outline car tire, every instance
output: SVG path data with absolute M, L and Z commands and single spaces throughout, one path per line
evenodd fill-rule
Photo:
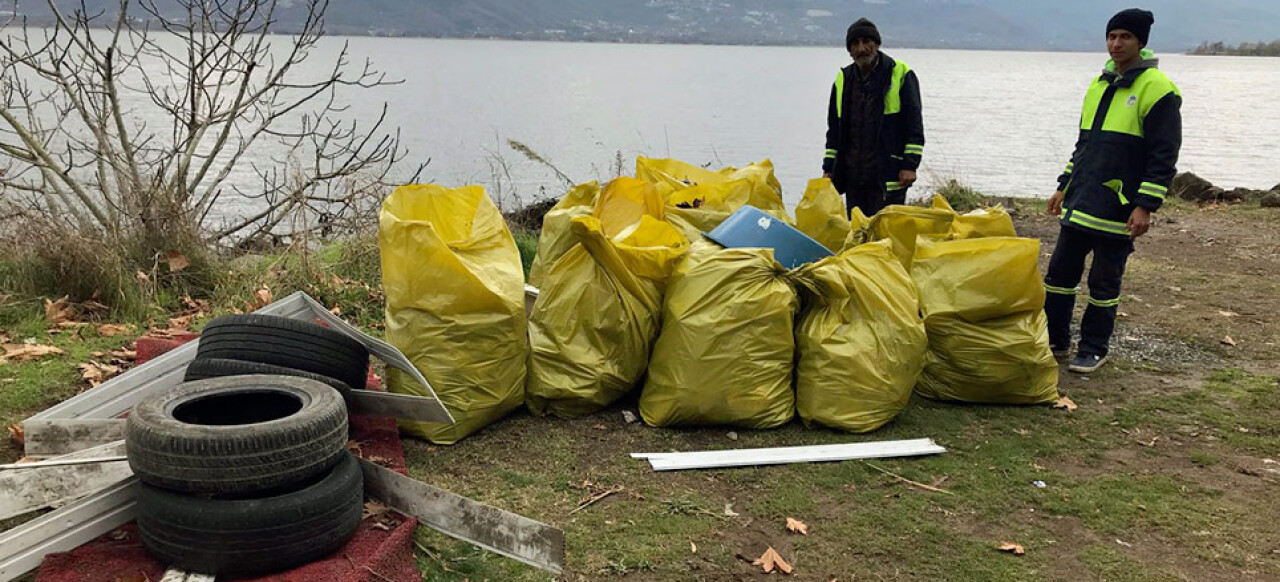
M 188 382 L 212 378 L 249 375 L 270 375 L 291 376 L 311 379 L 327 384 L 345 396 L 353 388 L 342 381 L 337 379 L 296 369 L 283 366 L 217 358 L 203 358 L 193 360 L 188 366 L 184 376 L 184 381 Z
M 330 386 L 314 380 L 287 376 L 254 375 L 207 379 L 181 384 L 172 391 L 141 401 L 126 419 L 126 451 L 131 468 L 144 483 L 182 493 L 236 495 L 291 485 L 323 472 L 337 462 L 347 445 L 348 414 L 342 396 Z
M 368 349 L 357 340 L 335 330 L 312 323 L 274 316 L 247 314 L 215 318 L 203 329 L 197 350 L 197 359 L 223 359 L 253 362 L 290 368 L 336 379 L 350 386 L 363 387 L 366 381 L 369 361 Z
M 362 472 L 354 456 L 344 451 L 332 469 L 296 488 L 272 495 L 246 499 L 211 499 L 180 494 L 144 484 L 140 485 L 136 500 L 137 519 L 143 544 L 153 555 L 165 563 L 188 571 L 219 576 L 253 576 L 285 571 L 327 556 L 342 547 L 355 533 L 361 521 L 363 502 Z

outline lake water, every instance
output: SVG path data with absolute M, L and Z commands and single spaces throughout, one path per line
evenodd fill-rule
M 630 173 L 637 155 L 676 158 L 697 164 L 738 165 L 766 158 L 773 160 L 789 206 L 797 202 L 808 179 L 820 175 L 828 95 L 836 70 L 849 61 L 839 48 L 580 44 L 526 42 L 351 38 L 351 49 L 406 82 L 368 96 L 391 103 L 392 121 L 401 126 L 413 160 L 432 159 L 426 178 L 447 185 L 475 182 L 493 187 L 493 154 L 503 157 L 513 180 L 502 185 L 529 200 L 542 189 L 559 196 L 563 189 L 550 173 L 503 145 L 508 137 L 527 144 L 576 180 L 609 179 L 619 150 Z M 951 176 L 990 194 L 1047 197 L 1072 150 L 1084 88 L 1106 59 L 1101 43 L 1097 54 L 892 49 L 884 51 L 911 64 L 921 79 L 927 146 L 917 196 Z M 1280 93 L 1280 59 L 1162 55 L 1161 65 L 1184 94 L 1184 142 L 1179 170 L 1193 171 L 1223 187 L 1268 188 L 1280 181 L 1280 118 L 1274 97 Z
M 768 158 L 774 162 L 788 205 L 795 207 L 809 178 L 820 176 L 828 96 L 835 72 L 849 60 L 840 48 L 598 44 L 354 37 L 325 39 L 307 65 L 321 74 L 343 43 L 349 43 L 353 63 L 368 59 L 402 84 L 342 95 L 351 106 L 348 116 L 372 123 L 388 102 L 390 126 L 400 126 L 410 163 L 432 160 L 422 179 L 446 185 L 478 183 L 503 193 L 508 203 L 562 195 L 566 188 L 550 171 L 506 146 L 507 138 L 525 143 L 576 181 L 612 179 L 620 152 L 625 173 L 633 172 L 635 156 L 672 157 L 696 164 L 739 165 Z M 921 78 L 927 146 L 915 198 L 929 194 L 933 185 L 952 177 L 991 195 L 1048 197 L 1073 147 L 1083 91 L 1106 59 L 1102 43 L 1094 54 L 894 49 L 885 52 L 910 64 Z M 1280 106 L 1280 59 L 1162 55 L 1162 67 L 1183 91 L 1184 142 L 1179 170 L 1193 171 L 1223 187 L 1269 188 L 1280 181 Z M 133 118 L 154 127 L 167 127 L 143 93 L 124 96 Z M 256 204 L 228 197 L 221 199 L 214 215 L 239 215 Z M 230 179 L 250 189 L 258 182 L 251 164 L 241 163 Z M 266 151 L 246 159 L 268 164 L 279 152 Z

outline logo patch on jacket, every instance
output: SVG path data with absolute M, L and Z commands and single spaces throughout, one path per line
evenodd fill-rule
M 1126 106 L 1131 108 L 1135 106 L 1138 100 L 1137 95 L 1131 95 L 1126 102 Z

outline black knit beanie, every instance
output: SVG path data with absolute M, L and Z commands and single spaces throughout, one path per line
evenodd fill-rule
M 873 40 L 878 45 L 882 43 L 880 34 L 874 23 L 865 18 L 861 18 L 848 27 L 846 38 L 846 46 L 847 50 L 857 39 L 865 38 Z
M 1151 27 L 1154 22 L 1154 16 L 1152 12 L 1136 8 L 1132 8 L 1121 11 L 1111 18 L 1107 25 L 1107 34 L 1116 29 L 1122 29 L 1131 32 L 1140 42 L 1145 47 L 1148 43 Z

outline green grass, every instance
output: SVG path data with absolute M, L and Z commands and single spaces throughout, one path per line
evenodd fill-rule
M 539 233 L 521 229 L 514 229 L 512 233 L 520 253 L 525 275 L 527 280 L 529 271 L 536 254 L 539 238 Z

